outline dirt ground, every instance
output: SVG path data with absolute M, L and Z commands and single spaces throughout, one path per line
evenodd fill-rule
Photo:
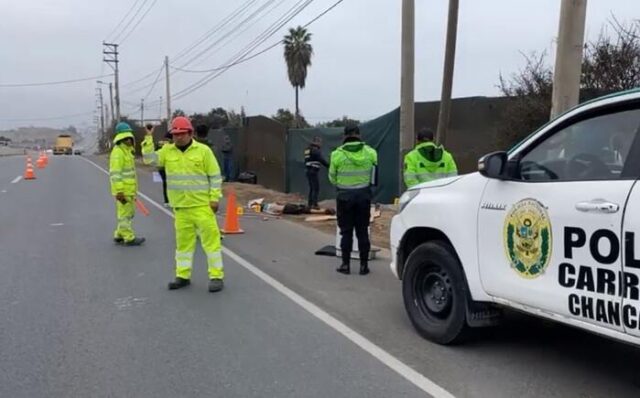
M 289 194 L 265 188 L 259 185 L 236 183 L 224 183 L 223 187 L 225 199 L 229 195 L 231 188 L 235 191 L 237 196 L 238 206 L 243 206 L 247 217 L 256 215 L 251 210 L 247 209 L 248 202 L 253 199 L 264 198 L 265 203 L 277 202 L 282 204 L 287 203 L 306 203 L 306 198 L 298 194 L 293 193 Z M 374 246 L 386 249 L 390 249 L 389 235 L 391 220 L 395 214 L 394 210 L 388 209 L 383 207 L 381 210 L 381 216 L 375 219 L 371 226 L 371 239 Z M 313 222 L 308 222 L 304 220 L 309 215 L 283 215 L 282 218 L 308 226 L 330 234 L 334 235 L 336 231 L 336 220 Z M 330 208 L 335 209 L 335 200 L 326 200 L 319 203 L 321 208 Z M 143 166 L 140 161 L 140 166 L 149 170 L 156 170 L 148 166 Z M 272 216 L 264 215 L 270 219 L 278 218 Z
M 287 194 L 265 188 L 259 185 L 236 183 L 225 183 L 223 187 L 225 191 L 225 197 L 227 197 L 231 189 L 235 190 L 238 200 L 238 204 L 246 208 L 249 201 L 254 199 L 263 198 L 266 203 L 272 202 L 287 203 L 306 203 L 306 199 L 298 194 Z M 389 249 L 389 233 L 391 218 L 395 215 L 395 211 L 383 208 L 382 207 L 380 216 L 371 224 L 371 237 L 373 245 L 383 248 Z M 284 215 L 281 217 L 331 234 L 335 234 L 336 228 L 336 220 L 313 222 L 308 222 L 304 220 L 309 215 Z M 325 208 L 331 208 L 335 209 L 335 200 L 328 200 L 320 203 L 320 207 Z M 245 210 L 250 215 L 251 211 Z

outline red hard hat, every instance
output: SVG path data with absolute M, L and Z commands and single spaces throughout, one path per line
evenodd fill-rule
M 178 116 L 173 119 L 171 125 L 171 131 L 170 129 L 171 134 L 182 133 L 188 133 L 193 132 L 193 127 L 190 121 L 187 117 L 182 116 Z

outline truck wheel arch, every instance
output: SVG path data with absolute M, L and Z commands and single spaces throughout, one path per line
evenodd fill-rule
M 398 263 L 398 274 L 400 279 L 402 280 L 404 274 L 406 262 L 407 259 L 413 250 L 421 244 L 431 241 L 442 241 L 448 244 L 454 252 L 459 261 L 459 256 L 456 252 L 455 248 L 448 237 L 441 231 L 435 228 L 423 227 L 414 227 L 407 231 L 402 238 L 399 246 L 397 255 Z

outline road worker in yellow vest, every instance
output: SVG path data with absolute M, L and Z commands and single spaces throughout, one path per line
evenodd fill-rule
M 132 224 L 135 213 L 135 199 L 137 192 L 137 182 L 134 157 L 134 136 L 131 127 L 126 122 L 119 122 L 115 128 L 115 136 L 113 142 L 114 146 L 110 154 L 109 167 L 110 176 L 111 192 L 116 201 L 117 225 L 114 234 L 114 241 L 118 244 L 122 244 L 126 246 L 140 246 L 145 240 L 145 238 L 135 236 Z
M 173 119 L 170 129 L 174 142 L 155 151 L 152 134 L 148 132 L 142 144 L 143 160 L 145 164 L 154 164 L 165 169 L 167 182 L 167 193 L 170 205 L 174 212 L 175 220 L 176 248 L 175 256 L 176 266 L 176 279 L 167 285 L 170 290 L 179 289 L 190 285 L 193 259 L 198 236 L 207 258 L 209 280 L 208 291 L 213 292 L 222 291 L 224 274 L 221 246 L 221 237 L 215 216 L 222 196 L 222 178 L 217 160 L 209 147 L 194 140 L 193 135 L 194 130 L 189 118 L 180 116 Z

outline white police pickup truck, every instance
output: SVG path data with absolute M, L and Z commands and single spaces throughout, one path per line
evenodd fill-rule
M 603 97 L 578 106 L 544 126 L 510 151 L 487 154 L 479 162 L 479 172 L 422 184 L 404 193 L 400 200 L 400 213 L 393 219 L 391 228 L 392 270 L 401 281 L 405 306 L 412 323 L 420 334 L 436 343 L 447 344 L 460 340 L 471 328 L 493 324 L 499 320 L 501 308 L 507 307 L 574 326 L 619 340 L 640 345 L 640 175 L 640 89 L 635 89 Z

